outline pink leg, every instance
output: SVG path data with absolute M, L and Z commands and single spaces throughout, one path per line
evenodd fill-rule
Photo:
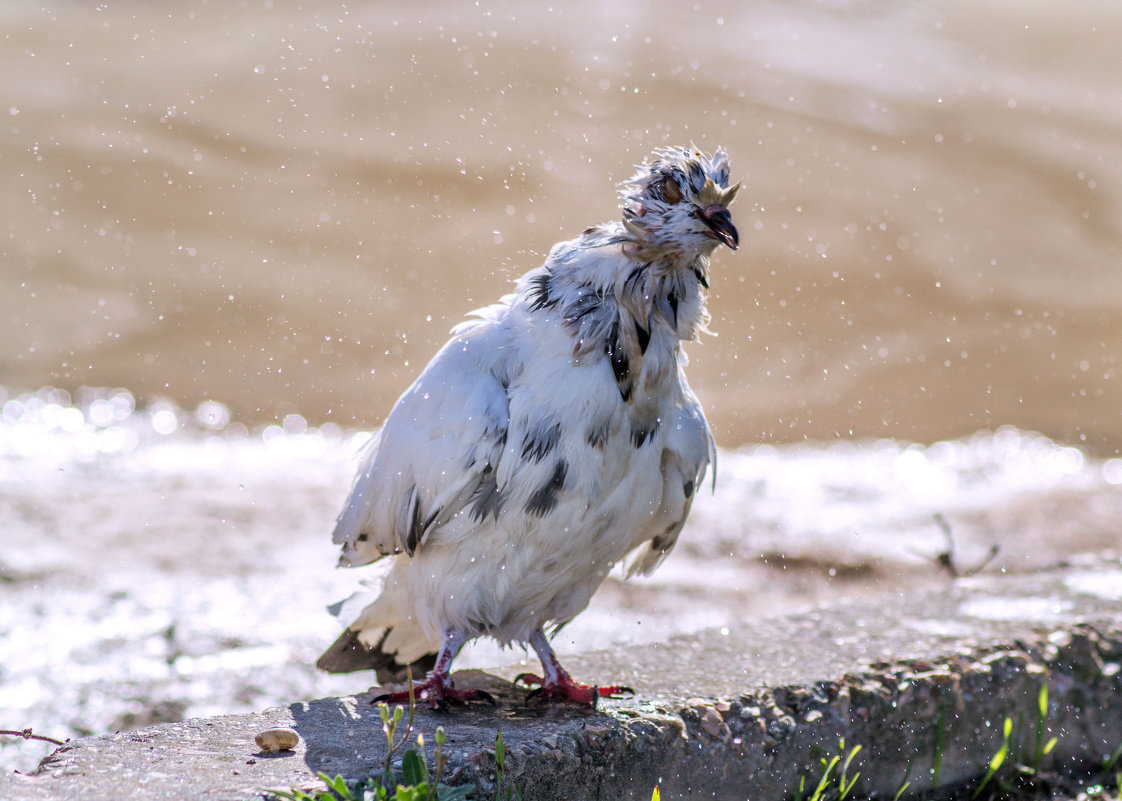
M 458 690 L 453 687 L 450 675 L 452 662 L 467 639 L 462 633 L 454 631 L 447 634 L 438 653 L 436 663 L 424 681 L 413 685 L 413 693 L 415 701 L 425 701 L 434 709 L 447 709 L 449 702 L 462 704 L 471 701 L 486 701 L 495 706 L 495 700 L 490 694 L 478 689 L 470 689 Z M 399 704 L 409 702 L 409 691 L 405 690 L 381 695 L 372 699 L 371 703 L 383 702 Z
M 596 707 L 599 697 L 612 697 L 623 694 L 635 694 L 631 688 L 623 686 L 605 686 L 599 687 L 576 683 L 559 662 L 542 630 L 538 629 L 531 635 L 530 642 L 543 665 L 544 677 L 526 673 L 519 675 L 514 681 L 540 685 L 527 696 L 527 702 L 536 696 L 546 699 L 559 698 Z

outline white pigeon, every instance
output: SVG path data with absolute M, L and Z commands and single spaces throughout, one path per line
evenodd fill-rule
M 530 694 L 590 704 L 630 688 L 579 684 L 560 666 L 547 638 L 582 612 L 611 569 L 627 558 L 626 575 L 651 573 L 674 546 L 716 448 L 702 409 L 686 380 L 682 342 L 696 339 L 708 321 L 709 256 L 720 243 L 736 250 L 739 236 L 727 209 L 740 185 L 730 186 L 728 157 L 719 147 L 711 156 L 692 148 L 660 148 L 621 188 L 622 220 L 589 228 L 579 238 L 555 244 L 544 264 L 520 277 L 513 294 L 471 314 L 394 406 L 380 432 L 375 433 L 334 531 L 342 566 L 354 567 L 394 556 L 378 595 L 362 592 L 335 607 L 348 628 L 316 664 L 331 673 L 375 668 L 380 681 L 401 677 L 406 664 L 431 671 L 413 690 L 433 706 L 492 698 L 481 690 L 453 688 L 449 669 L 464 643 L 484 635 L 504 644 L 529 643 L 541 659 L 544 675 L 518 677 L 541 687 Z M 393 703 L 407 700 L 406 691 L 381 696 Z

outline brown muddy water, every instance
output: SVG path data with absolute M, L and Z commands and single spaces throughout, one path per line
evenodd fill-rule
M 1122 138 L 1122 6 L 1100 0 L 1079 4 L 969 2 L 572 3 L 553 8 L 498 3 L 261 3 L 4 4 L 0 17 L 0 316 L 0 727 L 66 737 L 365 688 L 365 677 L 324 678 L 310 664 L 338 631 L 323 606 L 351 592 L 361 574 L 336 572 L 327 532 L 349 485 L 355 449 L 464 313 L 497 297 L 556 242 L 617 214 L 613 188 L 657 144 L 724 145 L 745 187 L 733 209 L 743 247 L 716 255 L 711 306 L 716 336 L 690 347 L 690 375 L 724 449 L 716 492 L 700 502 L 676 553 L 651 580 L 607 583 L 588 611 L 563 632 L 559 652 L 637 642 L 870 593 L 900 593 L 950 580 L 936 565 L 950 527 L 960 563 L 975 566 L 998 544 L 988 570 L 1034 570 L 1122 543 L 1122 398 L 1116 373 L 1122 335 L 1122 283 L 1118 279 Z M 37 745 L 0 738 L 0 766 L 30 769 L 44 752 Z M 464 653 L 463 666 L 507 664 L 522 657 L 482 644 Z
M 7 133 L 0 141 L 0 312 L 6 322 L 0 385 L 124 386 L 139 397 L 168 396 L 187 406 L 212 397 L 252 422 L 297 410 L 314 421 L 375 425 L 464 312 L 493 300 L 556 242 L 617 214 L 613 187 L 657 144 L 724 145 L 745 185 L 734 210 L 744 246 L 717 256 L 713 286 L 714 338 L 691 349 L 693 379 L 722 444 L 889 435 L 927 442 L 1009 424 L 1114 455 L 1122 442 L 1122 393 L 1116 371 L 1122 336 L 1122 282 L 1118 281 L 1122 139 L 1122 5 L 1104 0 L 1080 3 L 783 2 L 570 3 L 550 9 L 515 3 L 222 3 L 6 4 L 0 14 L 0 108 Z

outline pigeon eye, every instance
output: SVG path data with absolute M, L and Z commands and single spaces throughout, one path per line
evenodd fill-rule
M 662 194 L 665 201 L 671 204 L 679 203 L 682 199 L 682 193 L 677 183 L 668 177 L 663 183 Z

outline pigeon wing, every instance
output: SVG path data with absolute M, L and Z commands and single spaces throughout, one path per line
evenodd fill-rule
M 337 521 L 332 541 L 342 546 L 341 566 L 360 566 L 401 551 L 411 556 L 431 532 L 438 529 L 469 504 L 478 519 L 497 513 L 502 498 L 495 484 L 495 471 L 504 446 L 509 417 L 506 386 L 494 355 L 510 352 L 495 340 L 502 330 L 483 322 L 459 328 L 455 337 L 436 355 L 417 380 L 398 400 L 381 430 L 372 438 L 350 495 Z
M 694 497 L 711 463 L 715 477 L 716 465 L 716 446 L 701 406 L 681 375 L 684 394 L 683 403 L 675 410 L 661 461 L 663 481 L 663 496 L 657 513 L 643 531 L 627 567 L 627 577 L 637 574 L 648 575 L 659 566 L 675 545 L 691 509 Z

